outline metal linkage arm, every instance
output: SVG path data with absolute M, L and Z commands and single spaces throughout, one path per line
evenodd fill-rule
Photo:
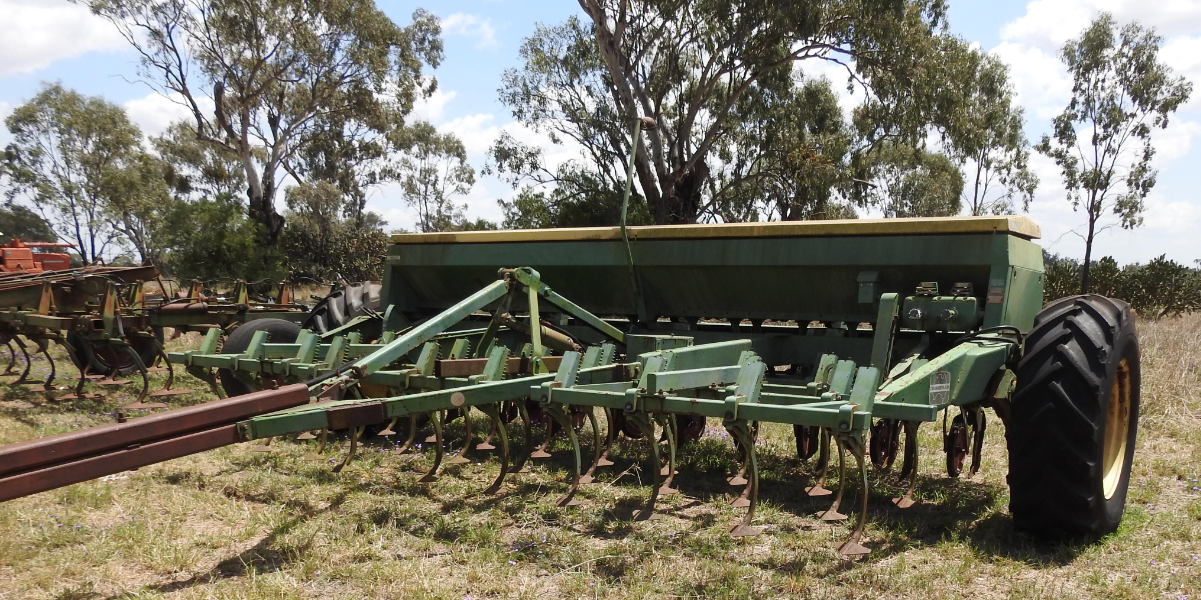
M 937 412 L 948 406 L 967 404 L 984 398 L 989 383 L 997 372 L 1011 362 L 1018 352 L 1018 347 L 1011 339 L 998 337 L 978 337 L 957 345 L 921 366 L 886 384 L 875 396 L 874 413 L 879 418 L 924 421 L 933 421 Z
M 533 289 L 536 293 L 574 317 L 578 318 L 597 330 L 618 342 L 625 343 L 625 334 L 613 326 L 562 296 L 554 292 L 541 281 L 536 271 L 526 268 L 512 270 L 514 278 L 521 283 Z

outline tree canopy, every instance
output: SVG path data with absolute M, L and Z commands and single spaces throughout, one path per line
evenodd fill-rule
M 1152 130 L 1167 128 L 1170 114 L 1190 98 L 1193 84 L 1173 75 L 1171 68 L 1157 59 L 1163 40 L 1151 29 L 1134 22 L 1119 28 L 1111 14 L 1103 13 L 1077 38 L 1067 42 L 1060 53 L 1073 80 L 1072 97 L 1062 113 L 1053 120 L 1053 136 L 1044 135 L 1036 149 L 1054 160 L 1060 169 L 1069 200 L 1074 209 L 1084 208 L 1086 219 L 1084 260 L 1081 264 L 1081 293 L 1089 293 L 1091 260 L 1096 234 L 1110 227 L 1134 228 L 1141 224 L 1145 198 L 1156 183 L 1157 171 L 1150 166 L 1155 150 L 1151 142 Z
M 871 155 L 885 145 L 921 148 L 933 132 L 957 166 L 973 159 L 992 173 L 1004 171 L 1003 187 L 1024 193 L 1018 174 L 1025 171 L 1025 155 L 997 147 L 1022 146 L 1023 141 L 967 135 L 983 105 L 993 109 L 992 120 L 1014 123 L 1020 140 L 1021 113 L 1010 105 L 1004 69 L 945 31 L 945 3 L 941 0 L 820 0 L 782 3 L 763 0 L 578 0 L 588 18 L 538 28 L 520 49 L 525 66 L 506 72 L 500 96 L 518 121 L 558 142 L 581 148 L 583 160 L 553 166 L 535 149 L 503 136 L 491 149 L 491 167 L 516 186 L 541 186 L 555 191 L 528 190 L 520 197 L 528 206 L 537 193 L 544 193 L 551 214 L 574 198 L 595 194 L 600 204 L 623 183 L 631 123 L 646 116 L 657 126 L 643 134 L 635 160 L 635 181 L 654 223 L 846 216 L 879 198 L 868 184 L 879 161 Z M 837 65 L 847 76 L 847 86 L 864 96 L 849 122 L 843 118 L 830 83 L 804 75 L 803 65 Z
M 331 181 L 341 184 L 343 193 L 355 195 L 370 181 L 360 168 L 386 154 L 418 95 L 433 93 L 436 82 L 422 73 L 425 66 L 436 67 L 443 56 L 437 19 L 425 11 L 415 11 L 411 25 L 397 26 L 369 0 L 73 0 L 87 4 L 93 12 L 111 21 L 139 54 L 141 77 L 166 96 L 190 110 L 195 137 L 240 163 L 246 185 L 250 219 L 262 225 L 263 243 L 275 244 L 284 224 L 274 205 L 288 177 L 296 182 Z

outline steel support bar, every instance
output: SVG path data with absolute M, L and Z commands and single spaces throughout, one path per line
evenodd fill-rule
M 273 390 L 267 390 L 158 413 L 120 423 L 108 424 L 0 447 L 0 475 L 5 476 L 55 463 L 63 463 L 118 449 L 232 423 L 251 416 L 309 403 L 308 387 L 297 384 Z
M 405 333 L 392 342 L 380 348 L 371 354 L 356 361 L 353 367 L 360 377 L 379 371 L 420 345 L 433 338 L 448 327 L 462 320 L 472 313 L 501 298 L 508 290 L 509 281 L 499 280 L 487 286 L 461 302 Z
M 984 397 L 989 382 L 999 369 L 1007 364 L 1017 350 L 1016 344 L 1003 340 L 982 337 L 972 339 L 950 349 L 926 363 L 883 387 L 875 396 L 877 405 L 884 401 L 890 404 L 909 404 L 940 409 L 950 405 L 960 405 L 978 401 Z
M 146 444 L 136 444 L 102 454 L 0 478 L 0 502 L 57 488 L 221 447 L 242 441 L 237 432 L 235 425 L 229 424 L 207 430 Z

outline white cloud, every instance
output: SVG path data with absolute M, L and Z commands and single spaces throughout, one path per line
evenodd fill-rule
M 156 93 L 152 93 L 147 96 L 126 101 L 123 106 L 132 121 L 139 126 L 145 136 L 159 135 L 170 125 L 178 121 L 192 118 L 192 111 L 182 103 L 182 95 L 172 93 L 169 97 Z M 213 105 L 210 99 L 202 97 L 197 101 L 206 112 L 211 111 Z
M 74 57 L 88 52 L 118 50 L 126 47 L 126 43 L 111 24 L 92 14 L 85 6 L 61 0 L 0 0 L 0 62 L 0 76 L 31 72 L 44 68 L 58 60 Z
M 1160 34 L 1168 37 L 1184 34 L 1192 34 L 1201 29 L 1201 3 L 1191 0 L 1034 0 L 1028 4 L 1026 14 L 1007 24 L 1001 30 L 1003 39 L 1033 45 L 1054 52 L 1066 41 L 1077 36 L 1102 11 L 1112 13 L 1119 24 L 1137 21 L 1144 25 L 1156 28 Z
M 437 90 L 427 98 L 420 98 L 414 103 L 414 107 L 410 115 L 414 120 L 421 120 L 428 121 L 435 124 L 441 122 L 445 112 L 445 106 L 456 97 L 457 93 L 454 91 L 445 92 L 441 90 Z
M 1028 119 L 1049 120 L 1062 111 L 1071 95 L 1071 81 L 1061 61 L 1053 54 L 1036 47 L 1012 42 L 1003 42 L 990 52 L 1007 64 L 1010 70 L 1010 79 L 1015 91 L 1018 104 L 1026 108 Z
M 475 48 L 480 49 L 493 49 L 500 47 L 490 18 L 482 17 L 477 15 L 464 13 L 454 13 L 441 20 L 442 31 L 445 36 L 456 35 L 476 39 Z

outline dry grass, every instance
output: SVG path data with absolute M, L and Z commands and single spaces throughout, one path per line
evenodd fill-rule
M 683 493 L 662 503 L 663 520 L 632 524 L 623 518 L 647 492 L 635 462 L 622 460 L 581 494 L 584 506 L 558 509 L 552 501 L 565 490 L 566 446 L 527 475 L 513 476 L 499 496 L 481 496 L 498 465 L 495 459 L 477 454 L 477 463 L 447 468 L 437 484 L 418 485 L 415 474 L 429 464 L 430 454 L 395 456 L 388 451 L 391 441 L 377 441 L 347 471 L 335 476 L 328 467 L 335 454 L 307 461 L 308 446 L 285 442 L 268 455 L 235 446 L 0 505 L 0 598 L 538 598 L 542 597 L 1035 598 L 1201 598 L 1201 324 L 1201 315 L 1143 324 L 1143 401 L 1141 426 L 1126 517 L 1120 531 L 1092 545 L 1045 546 L 1012 532 L 1007 506 L 1004 439 L 999 425 L 989 429 L 984 470 L 973 480 L 946 479 L 934 427 L 924 427 L 920 505 L 900 512 L 886 501 L 898 488 L 892 477 L 874 474 L 868 534 L 874 553 L 855 562 L 838 558 L 833 550 L 847 529 L 821 523 L 814 515 L 826 506 L 801 494 L 810 467 L 794 458 L 789 428 L 765 426 L 763 505 L 756 521 L 767 531 L 755 538 L 731 539 L 724 532 L 742 513 L 726 506 L 732 495 L 723 478 L 734 465 L 730 442 L 713 435 L 685 450 L 678 480 Z M 11 442 L 109 421 L 107 413 L 130 397 L 128 387 L 104 401 L 70 406 L 48 403 L 28 390 L 0 387 L 0 442 Z M 637 458 L 643 446 L 627 442 L 617 453 Z M 205 401 L 207 393 L 176 398 L 177 405 Z M 201 382 L 184 377 L 185 386 L 202 390 Z M 451 426 L 451 444 L 462 428 Z

